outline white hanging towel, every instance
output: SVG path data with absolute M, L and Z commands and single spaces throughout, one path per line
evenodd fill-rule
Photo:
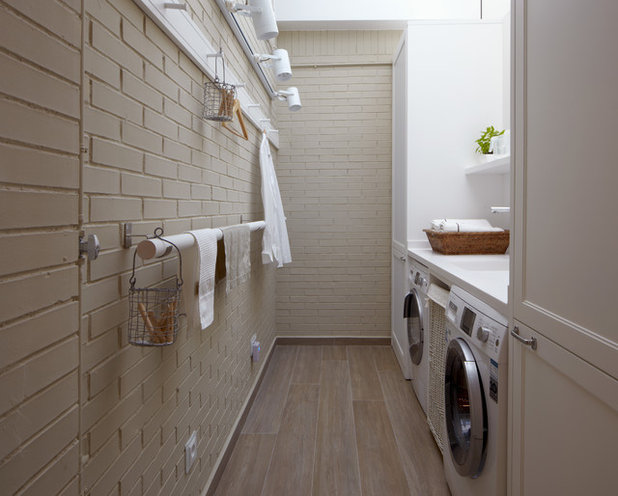
M 228 294 L 232 289 L 246 281 L 249 277 L 251 268 L 250 255 L 250 229 L 249 225 L 239 225 L 222 228 L 225 251 L 226 279 L 226 293 Z
M 292 261 L 285 217 L 269 144 L 264 132 L 260 149 L 260 163 L 262 184 L 261 189 L 265 218 L 265 226 L 263 238 L 262 260 L 264 264 L 275 263 L 280 267 Z
M 217 254 L 217 230 L 211 229 L 201 229 L 194 231 L 188 231 L 196 239 L 196 246 L 199 253 L 198 261 L 199 265 L 199 283 L 198 300 L 200 319 L 202 329 L 206 329 L 214 320 L 214 298 L 215 276 L 215 270 Z

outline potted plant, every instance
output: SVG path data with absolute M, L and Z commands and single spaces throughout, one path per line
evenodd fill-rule
M 484 155 L 489 155 L 494 152 L 490 151 L 491 138 L 503 135 L 505 130 L 497 131 L 493 126 L 489 126 L 481 135 L 481 137 L 474 141 L 477 143 L 477 147 L 475 151 Z

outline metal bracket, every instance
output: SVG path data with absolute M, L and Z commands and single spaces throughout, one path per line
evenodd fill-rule
M 133 235 L 132 232 L 133 223 L 125 223 L 123 225 L 122 244 L 123 248 L 128 249 L 132 247 L 132 238 L 135 237 L 144 238 L 148 239 L 148 235 L 140 234 Z
M 97 259 L 100 251 L 100 243 L 98 237 L 94 234 L 89 234 L 86 240 L 82 234 L 79 239 L 79 251 L 80 255 L 86 254 L 89 261 Z

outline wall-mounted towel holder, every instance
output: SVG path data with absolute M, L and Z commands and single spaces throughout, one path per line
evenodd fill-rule
M 169 243 L 173 243 L 180 251 L 194 245 L 195 239 L 190 233 L 183 233 L 165 237 L 165 238 L 160 237 L 149 238 L 142 241 L 137 245 L 136 253 L 144 260 L 155 258 L 159 258 L 170 253 L 171 248 Z M 248 222 L 251 232 L 261 230 L 265 228 L 265 221 Z M 217 239 L 223 239 L 223 232 L 218 227 L 217 230 Z

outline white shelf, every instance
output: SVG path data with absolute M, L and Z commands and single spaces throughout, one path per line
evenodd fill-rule
M 496 155 L 485 162 L 468 166 L 465 169 L 466 175 L 475 174 L 508 174 L 510 171 L 510 155 Z

